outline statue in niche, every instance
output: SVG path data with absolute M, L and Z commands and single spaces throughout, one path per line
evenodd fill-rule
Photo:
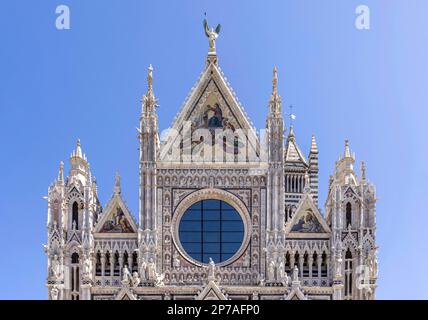
M 272 260 L 271 260 L 268 267 L 268 280 L 270 281 L 274 281 L 275 279 L 275 268 L 276 270 L 275 262 Z
M 293 272 L 293 282 L 298 282 L 299 280 L 298 272 L 299 272 L 297 265 L 294 265 Z
M 147 264 L 144 258 L 141 259 L 140 272 L 141 277 L 143 280 L 147 280 Z
M 122 284 L 129 284 L 132 278 L 132 276 L 126 264 L 123 268 L 122 273 L 123 273 L 122 280 Z
M 180 268 L 181 263 L 179 257 L 178 253 L 176 252 L 174 252 L 173 257 L 173 267 L 176 268 Z
M 156 274 L 156 269 L 155 264 L 153 260 L 153 258 L 150 258 L 148 263 L 147 266 L 147 276 L 148 280 L 155 280 L 157 275 Z
M 245 267 L 249 267 L 250 265 L 250 256 L 248 252 L 247 251 L 244 257 L 243 266 Z
M 51 272 L 51 276 L 56 280 L 58 280 L 62 278 L 62 267 L 57 254 L 55 254 L 53 260 L 52 259 Z
M 83 270 L 83 276 L 86 278 L 90 278 L 92 269 L 91 266 L 91 262 L 88 256 L 84 261 Z

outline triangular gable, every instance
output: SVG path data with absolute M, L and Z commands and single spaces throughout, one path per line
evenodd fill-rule
M 284 158 L 286 162 L 302 162 L 307 165 L 307 162 L 296 142 L 294 135 L 288 138 L 284 154 Z
M 259 142 L 256 132 L 247 115 L 238 101 L 219 67 L 214 63 L 210 63 L 203 72 L 197 83 L 191 91 L 183 106 L 175 118 L 171 127 L 171 132 L 175 132 L 183 133 L 183 126 L 188 120 L 191 125 L 192 132 L 198 129 L 208 129 L 213 132 L 217 129 L 229 130 L 244 129 L 249 141 L 249 145 L 256 150 Z M 160 161 L 166 159 L 168 154 L 176 139 L 171 139 L 174 141 L 163 142 L 160 152 Z M 192 139 L 190 143 L 192 149 L 199 145 L 201 141 Z M 233 145 L 230 149 L 233 150 Z
M 285 300 L 307 300 L 307 299 L 301 290 L 300 286 L 296 286 L 294 287 L 293 287 L 289 294 L 285 297 Z
M 106 207 L 104 214 L 102 215 L 95 228 L 95 233 L 105 233 L 109 234 L 120 233 L 133 233 L 137 232 L 137 226 L 135 221 L 120 195 L 121 194 L 115 194 L 109 202 Z
M 214 281 L 210 281 L 205 287 L 203 291 L 196 297 L 196 300 L 227 300 L 227 299 L 218 286 Z
M 296 235 L 303 236 L 301 235 L 310 236 L 328 234 L 331 232 L 329 227 L 320 213 L 318 209 L 315 205 L 309 193 L 305 193 L 299 204 L 291 221 L 287 224 L 285 232 L 289 234 L 289 236 Z
M 130 289 L 129 287 L 125 286 L 123 286 L 118 293 L 115 298 L 115 300 L 137 300 L 136 296 L 134 294 Z

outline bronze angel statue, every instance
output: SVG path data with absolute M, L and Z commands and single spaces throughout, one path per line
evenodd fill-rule
M 210 29 L 208 25 L 207 19 L 204 19 L 203 23 L 204 27 L 205 33 L 209 40 L 209 53 L 216 53 L 215 41 L 217 38 L 219 34 L 221 27 L 221 26 L 219 23 L 215 29 Z

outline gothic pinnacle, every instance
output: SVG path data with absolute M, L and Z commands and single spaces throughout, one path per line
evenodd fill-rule
M 148 68 L 147 82 L 148 84 L 148 91 L 151 91 L 152 90 L 153 76 L 153 68 L 151 64 L 150 64 Z
M 273 94 L 277 94 L 277 87 L 278 81 L 277 70 L 276 65 L 273 70 L 272 88 L 272 92 Z
M 74 154 L 78 157 L 82 157 L 81 143 L 79 137 L 77 140 L 76 153 Z
M 366 172 L 365 163 L 363 160 L 361 163 L 361 177 L 362 181 L 365 181 L 366 179 Z
M 63 161 L 60 161 L 59 170 L 58 177 L 58 181 L 62 182 L 63 180 L 64 182 L 64 177 L 63 173 L 64 165 Z
M 273 70 L 272 85 L 272 92 L 269 105 L 270 105 L 270 112 L 276 115 L 277 116 L 281 114 L 281 98 L 278 93 L 278 87 L 277 89 L 278 80 L 277 69 L 275 66 Z

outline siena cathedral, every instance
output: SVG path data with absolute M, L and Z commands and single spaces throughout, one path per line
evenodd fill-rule
M 283 120 L 281 98 L 277 90 L 278 77 L 275 67 L 272 79 L 272 89 L 266 110 L 266 127 L 257 133 L 219 66 L 215 43 L 221 28 L 210 29 L 205 19 L 204 25 L 209 47 L 203 71 L 167 131 L 159 132 L 153 81 L 153 67 L 148 68 L 147 91 L 143 97 L 139 122 L 139 209 L 137 221 L 128 208 L 121 192 L 120 175 L 116 176 L 113 194 L 104 208 L 98 199 L 96 182 L 79 140 L 71 155 L 68 177 L 64 177 L 64 163 L 60 163 L 58 176 L 48 189 L 47 242 L 45 246 L 48 273 L 46 286 L 50 300 L 185 300 L 293 300 L 316 299 L 320 300 L 375 299 L 377 268 L 375 188 L 366 178 L 364 161 L 358 175 L 354 169 L 355 159 L 347 141 L 330 177 L 323 215 L 318 199 L 318 149 L 314 135 L 307 158 L 299 147 L 292 126 L 286 129 Z

